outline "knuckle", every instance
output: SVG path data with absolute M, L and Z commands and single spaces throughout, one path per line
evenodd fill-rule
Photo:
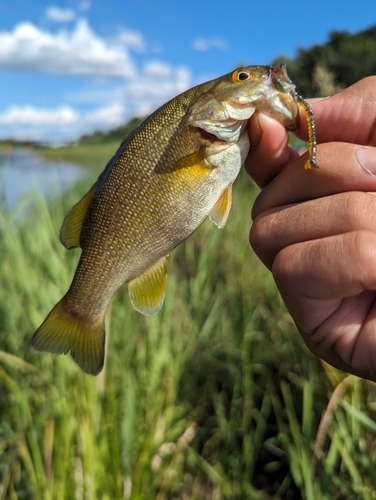
M 369 230 L 376 229 L 376 220 L 375 216 L 376 208 L 376 197 L 368 193 L 356 191 L 346 193 L 342 196 L 343 202 L 343 206 L 342 215 L 349 230 Z
M 350 254 L 350 262 L 354 262 L 354 269 L 356 269 L 356 274 L 364 289 L 374 289 L 376 281 L 376 232 L 365 230 L 358 230 L 348 234 L 350 241 L 346 247 Z
M 254 221 L 251 227 L 249 235 L 249 241 L 251 246 L 257 255 L 262 254 L 262 249 L 265 243 L 266 235 L 267 232 L 266 227 L 266 223 L 264 215 L 258 215 Z

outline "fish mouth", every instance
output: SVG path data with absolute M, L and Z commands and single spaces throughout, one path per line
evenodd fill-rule
M 287 73 L 286 66 L 285 62 L 279 65 L 274 67 L 270 67 L 268 71 L 268 77 L 275 88 L 285 93 L 291 93 L 289 92 L 295 93 L 295 86 L 290 79 Z
M 298 95 L 292 82 L 288 76 L 285 62 L 275 67 L 269 67 L 267 74 L 267 89 L 266 94 L 269 97 L 259 104 L 258 109 L 260 112 L 264 112 L 269 116 L 275 119 L 285 126 L 287 130 L 292 131 L 296 130 L 299 126 L 300 121 L 299 116 Z

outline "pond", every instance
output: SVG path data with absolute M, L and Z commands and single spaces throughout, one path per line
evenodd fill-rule
M 25 196 L 30 200 L 42 194 L 47 195 L 51 192 L 62 191 L 81 178 L 85 176 L 86 170 L 80 166 L 70 163 L 46 160 L 34 152 L 26 149 L 15 149 L 9 153 L 0 152 L 0 203 L 11 209 Z

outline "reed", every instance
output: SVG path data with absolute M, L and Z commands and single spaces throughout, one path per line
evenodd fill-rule
M 244 174 L 234 188 L 234 205 L 226 228 L 220 231 L 208 222 L 172 254 L 166 300 L 161 312 L 149 319 L 132 310 L 125 287 L 114 297 L 107 315 L 107 356 L 104 371 L 96 378 L 83 374 L 69 357 L 32 353 L 27 345 L 36 328 L 70 284 L 79 253 L 66 251 L 58 241 L 58 230 L 65 214 L 91 184 L 87 181 L 66 193 L 55 193 L 48 201 L 42 197 L 26 214 L 23 205 L 11 213 L 4 210 L 0 213 L 0 449 L 0 499 L 72 500 L 163 499 L 373 499 L 376 490 L 375 455 L 375 386 L 322 364 L 307 351 L 282 303 L 269 273 L 258 261 L 247 244 L 251 207 L 256 191 Z

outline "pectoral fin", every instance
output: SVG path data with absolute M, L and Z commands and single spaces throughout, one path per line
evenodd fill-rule
M 98 180 L 88 192 L 71 210 L 66 217 L 60 231 L 60 242 L 68 249 L 76 248 L 80 247 L 80 235 L 84 220 L 91 201 L 97 189 L 98 184 Z
M 205 158 L 203 149 L 200 149 L 188 155 L 181 158 L 171 165 L 163 156 L 158 162 L 154 170 L 156 174 L 164 174 L 173 173 L 180 170 L 190 168 L 190 175 L 192 175 L 191 169 L 209 170 L 208 168 L 204 163 L 204 158 Z
M 232 202 L 232 185 L 231 183 L 222 194 L 214 206 L 209 214 L 209 219 L 220 228 L 224 227 L 228 217 L 230 210 Z
M 145 315 L 152 315 L 159 311 L 163 304 L 165 295 L 167 276 L 167 263 L 169 259 L 169 256 L 162 258 L 138 277 L 128 282 L 128 288 L 131 301 L 135 309 Z

